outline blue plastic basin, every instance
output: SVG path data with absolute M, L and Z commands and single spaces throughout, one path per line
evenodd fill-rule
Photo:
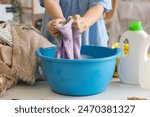
M 59 93 L 67 95 L 73 95 L 80 96 L 91 95 L 96 94 L 102 92 L 106 89 L 112 78 L 114 71 L 116 62 L 116 58 L 120 55 L 121 51 L 118 49 L 113 49 L 104 47 L 96 46 L 82 46 L 81 51 L 81 55 L 86 55 L 94 57 L 92 59 L 74 60 L 62 59 L 58 59 L 54 58 L 55 50 L 56 52 L 56 47 L 44 48 L 40 48 L 36 51 L 36 55 L 41 59 L 41 64 L 44 75 L 49 85 L 53 91 Z

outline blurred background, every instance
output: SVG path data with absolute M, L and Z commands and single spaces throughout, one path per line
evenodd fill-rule
M 0 0 L 0 21 L 3 22 L 1 21 L 6 21 L 12 23 L 20 23 L 32 25 L 39 29 L 40 29 L 42 20 L 42 17 L 45 9 L 44 8 L 40 6 L 40 4 L 39 0 Z
M 110 38 L 109 43 L 110 47 L 113 43 L 118 42 L 120 35 L 127 30 L 129 25 L 130 21 L 135 20 L 141 21 L 143 25 L 145 31 L 149 34 L 150 32 L 150 0 L 117 0 L 117 4 L 116 11 L 112 19 L 108 21 L 106 21 L 106 24 L 109 36 Z M 29 24 L 34 26 L 38 29 L 40 30 L 42 20 L 42 16 L 44 12 L 44 8 L 41 7 L 39 1 L 40 0 L 0 0 L 0 22 L 6 21 L 12 23 L 18 23 Z

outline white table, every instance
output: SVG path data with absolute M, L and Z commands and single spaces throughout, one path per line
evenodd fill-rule
M 24 100 L 22 99 L 28 100 L 43 99 L 41 98 L 49 97 L 53 99 L 54 100 L 126 100 L 128 96 L 129 97 L 135 96 L 138 97 L 150 99 L 150 90 L 141 89 L 138 85 L 128 85 L 120 83 L 120 81 L 116 78 L 114 78 L 106 90 L 102 93 L 96 95 L 88 96 L 67 96 L 59 94 L 52 92 L 48 85 L 46 81 L 39 81 L 33 86 L 29 86 L 22 84 L 18 85 L 11 89 L 7 90 L 5 95 L 4 96 L 0 98 L 1 100 L 12 99 L 19 99 Z

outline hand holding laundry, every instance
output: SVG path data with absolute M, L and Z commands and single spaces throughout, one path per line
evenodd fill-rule
M 73 21 L 72 19 L 70 20 L 64 25 L 57 25 L 56 28 L 60 31 L 62 35 L 62 39 L 59 39 L 57 45 L 57 50 L 55 56 L 56 58 L 71 59 L 80 59 L 80 55 L 81 41 L 81 33 L 79 33 L 79 31 L 73 28 Z
M 77 14 L 78 15 L 73 16 L 69 16 L 68 19 L 73 19 L 73 28 L 74 28 L 80 32 L 81 33 L 85 32 L 89 27 L 86 23 L 86 19 Z
M 67 22 L 66 21 L 64 18 L 56 18 L 58 19 L 54 19 L 48 22 L 48 30 L 51 35 L 55 38 L 60 39 L 61 38 L 61 34 L 59 30 L 58 32 L 58 29 L 54 28 L 58 25 L 63 25 Z

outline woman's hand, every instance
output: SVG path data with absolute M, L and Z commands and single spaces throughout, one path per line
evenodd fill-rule
M 61 34 L 55 27 L 59 25 L 63 25 L 67 22 L 66 21 L 64 18 L 56 18 L 58 19 L 54 19 L 48 22 L 48 30 L 52 37 L 53 36 L 55 38 L 60 39 L 61 38 Z
M 103 15 L 104 9 L 104 7 L 102 5 L 98 4 L 99 5 L 96 5 L 88 9 L 86 13 L 81 17 L 80 15 L 76 15 L 72 17 L 68 17 L 71 18 L 74 20 L 73 25 L 74 28 L 78 30 L 78 31 L 82 33 L 86 31 L 87 31 L 87 29 L 93 25 L 93 24 L 97 22 L 98 19 L 99 21 L 99 18 Z
M 74 15 L 76 16 L 71 16 L 67 18 L 69 19 L 73 19 L 73 28 L 74 28 L 80 32 L 81 33 L 85 32 L 89 27 L 86 23 L 86 19 L 82 17 L 79 15 Z

